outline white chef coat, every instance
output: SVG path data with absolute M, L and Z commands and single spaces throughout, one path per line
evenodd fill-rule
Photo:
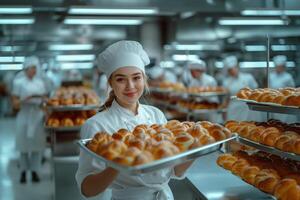
M 249 110 L 247 105 L 244 102 L 233 100 L 232 99 L 228 106 L 227 116 L 227 120 L 236 120 L 240 121 L 249 120 L 254 120 L 259 121 L 261 120 L 257 118 L 261 118 L 258 112 Z M 238 76 L 234 77 L 230 76 L 225 78 L 223 82 L 223 86 L 228 89 L 231 96 L 234 96 L 241 89 L 245 87 L 249 87 L 253 89 L 258 87 L 258 85 L 254 78 L 251 74 L 239 72 Z
M 275 72 L 271 72 L 270 75 L 269 79 L 270 81 L 270 88 L 274 88 L 276 89 L 286 87 L 295 87 L 295 83 L 292 77 L 289 73 L 285 72 L 279 73 Z
M 36 76 L 32 79 L 30 79 L 26 76 L 22 76 L 14 80 L 13 85 L 13 89 L 12 93 L 20 98 L 21 102 L 20 110 L 17 116 L 16 122 L 17 126 L 16 149 L 24 153 L 43 150 L 45 146 L 45 135 L 42 122 L 44 114 L 40 108 L 41 98 L 35 98 L 22 102 L 24 100 L 28 97 L 34 95 L 39 95 L 41 96 L 46 94 L 46 89 L 43 80 Z
M 177 77 L 173 72 L 166 70 L 164 72 L 164 80 L 172 83 L 177 83 Z
M 90 138 L 100 131 L 105 131 L 112 134 L 122 128 L 126 128 L 131 131 L 132 131 L 137 124 L 163 124 L 167 122 L 165 117 L 161 111 L 154 107 L 146 105 L 139 104 L 137 116 L 130 111 L 122 107 L 115 101 L 114 101 L 109 109 L 98 113 L 98 114 L 87 120 L 81 130 L 81 138 Z M 172 200 L 173 196 L 168 184 L 171 177 L 175 178 L 173 168 L 167 168 L 151 173 L 141 174 L 136 176 L 132 176 L 120 173 L 116 179 L 109 188 L 112 189 L 112 199 L 117 200 L 138 200 L 142 199 L 148 200 L 152 200 L 157 198 L 163 200 L 167 199 Z M 83 151 L 80 152 L 79 166 L 76 175 L 76 179 L 80 189 L 82 181 L 89 175 L 94 173 L 98 173 L 105 169 L 105 164 L 95 160 L 89 155 Z M 106 192 L 100 194 L 91 199 L 108 199 L 110 190 L 106 188 Z
M 295 87 L 295 83 L 292 77 L 289 73 L 286 72 L 278 73 L 274 71 L 270 74 L 269 81 L 270 79 L 270 88 L 275 88 L 275 89 L 287 87 Z M 272 113 L 270 114 L 270 118 L 281 120 L 283 122 L 291 123 L 293 122 L 297 122 L 297 117 L 293 115 L 284 114 Z
M 217 86 L 217 83 L 215 79 L 211 76 L 205 73 L 203 73 L 200 78 L 197 79 L 192 77 L 193 76 L 190 76 L 190 80 L 188 85 L 189 87 L 200 86 L 208 86 L 213 87 Z

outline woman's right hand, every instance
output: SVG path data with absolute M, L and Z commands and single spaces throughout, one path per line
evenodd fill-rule
M 93 174 L 86 177 L 83 181 L 81 185 L 81 190 L 83 195 L 87 197 L 90 197 L 98 195 L 100 193 L 104 192 L 109 186 L 115 180 L 119 173 L 119 171 L 110 167 L 107 168 L 99 173 Z

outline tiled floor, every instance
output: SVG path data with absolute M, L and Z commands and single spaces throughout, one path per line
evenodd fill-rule
M 18 153 L 14 150 L 15 132 L 15 118 L 0 118 L 0 200 L 48 200 L 53 199 L 53 185 L 51 179 L 51 169 L 50 164 L 47 160 L 43 165 L 40 173 L 41 181 L 40 183 L 31 183 L 30 181 L 25 184 L 20 184 L 19 181 L 20 171 L 18 167 Z M 30 180 L 30 177 L 27 178 Z

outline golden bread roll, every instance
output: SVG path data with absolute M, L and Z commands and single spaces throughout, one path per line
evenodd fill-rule
M 174 155 L 180 153 L 180 149 L 170 141 L 166 140 L 165 140 L 158 142 L 158 143 L 156 147 L 158 148 L 161 147 L 166 147 L 171 150 L 171 151 L 173 154 Z
M 256 127 L 257 128 L 251 130 L 249 133 L 249 134 L 248 138 L 253 141 L 258 142 L 260 141 L 260 138 L 262 134 L 265 129 L 263 126 L 260 126 Z
M 135 128 L 132 134 L 137 138 L 142 139 L 140 140 L 145 140 L 151 137 L 149 136 L 151 135 L 149 135 L 145 132 L 148 131 L 141 128 Z
M 86 120 L 84 119 L 86 118 L 78 117 L 75 119 L 75 124 L 76 126 L 80 126 L 84 124 Z
M 242 176 L 241 174 L 242 179 L 246 181 L 248 183 L 252 185 L 254 185 L 255 181 L 255 178 L 258 173 L 259 173 L 260 169 L 256 166 L 248 166 L 244 168 L 242 172 Z
M 59 127 L 60 126 L 60 122 L 58 118 L 52 117 L 50 117 L 47 121 L 47 126 L 54 127 Z
M 248 98 L 251 100 L 256 101 L 258 100 L 263 93 L 264 92 L 259 91 L 255 91 L 253 92 L 252 92 Z
M 165 127 L 171 130 L 172 128 L 178 125 L 181 125 L 181 122 L 177 120 L 172 120 L 168 121 L 165 125 Z
M 202 136 L 203 135 L 207 135 L 210 133 L 205 128 L 198 124 L 196 124 L 196 125 L 192 127 L 187 130 L 188 133 L 195 138 L 198 138 Z
M 240 158 L 242 159 L 239 159 L 232 165 L 231 170 L 232 173 L 238 176 L 241 176 L 244 169 L 249 166 L 249 164 L 247 160 Z
M 283 103 L 283 105 L 290 106 L 294 106 L 299 107 L 300 105 L 300 96 L 299 94 L 297 95 L 292 95 L 287 97 Z
M 194 126 L 195 124 L 195 122 L 185 121 L 183 123 L 182 121 L 182 125 L 187 129 L 188 129 Z
M 63 118 L 61 121 L 61 126 L 65 127 L 69 127 L 74 126 L 74 124 L 71 118 Z
M 276 186 L 274 190 L 274 194 L 276 198 L 280 200 L 284 199 L 287 194 L 289 194 L 290 190 L 295 190 L 293 189 L 299 187 L 297 186 L 297 182 L 295 180 L 291 179 L 283 179 L 281 180 L 280 180 L 278 184 Z
M 155 134 L 152 138 L 159 142 L 159 141 L 166 140 L 173 141 L 174 138 L 170 135 L 162 133 L 159 133 Z
M 125 156 L 123 157 L 131 157 L 135 158 L 136 156 L 142 152 L 141 150 L 136 147 L 129 147 L 125 152 L 123 155 Z
M 207 129 L 214 125 L 214 124 L 208 121 L 200 121 L 195 124 L 199 124 L 206 129 Z
M 173 156 L 174 154 L 171 149 L 165 146 L 158 146 L 157 148 L 153 148 L 152 150 L 152 154 L 153 154 L 155 160 L 168 157 Z
M 135 147 L 141 150 L 145 150 L 144 149 L 146 145 L 145 141 L 141 140 L 143 139 L 137 138 L 135 138 L 131 140 L 128 142 L 128 147 Z
M 62 97 L 60 100 L 60 105 L 72 105 L 73 104 L 73 100 L 71 96 L 65 96 L 67 97 Z
M 275 186 L 278 184 L 280 179 L 277 178 L 273 176 L 262 176 L 260 177 L 255 179 L 255 186 L 261 190 L 268 193 L 273 194 L 274 190 L 275 190 Z
M 274 146 L 275 147 L 278 149 L 283 150 L 285 145 L 289 145 L 291 140 L 295 139 L 291 136 L 287 134 L 284 134 L 280 136 L 276 139 Z
M 299 137 L 293 141 L 293 152 L 300 155 L 300 138 Z
M 84 105 L 85 103 L 85 97 L 81 94 L 75 94 L 73 98 L 73 104 L 80 104 Z
M 60 98 L 54 97 L 49 99 L 48 98 L 47 105 L 52 106 L 59 106 L 60 102 L 59 99 Z
M 251 89 L 247 87 L 245 88 L 243 88 L 235 95 L 239 98 L 244 99 L 248 99 L 252 92 L 252 89 Z
M 90 95 L 86 97 L 85 100 L 85 104 L 88 105 L 98 105 L 99 104 L 99 100 L 97 96 L 92 96 Z
M 115 140 L 112 141 L 105 145 L 101 148 L 97 150 L 97 153 L 102 156 L 110 160 L 111 160 L 117 156 L 118 156 L 124 153 L 127 149 L 127 148 L 126 144 L 121 141 Z
M 222 155 L 218 157 L 217 162 L 218 165 L 228 170 L 231 170 L 232 166 L 238 159 L 237 157 L 233 156 L 230 154 L 222 154 Z
M 158 143 L 155 139 L 151 138 L 148 138 L 150 139 L 145 140 L 145 148 L 143 148 L 147 151 L 153 152 L 152 151 L 152 149 L 156 147 L 158 144 Z
M 273 100 L 273 102 L 278 104 L 282 105 L 284 101 L 285 101 L 287 97 L 283 95 L 277 95 Z
M 194 140 L 194 138 L 189 134 L 185 132 L 183 133 L 182 133 L 178 135 L 174 138 L 174 143 L 180 150 L 181 151 L 185 151 L 189 149 L 189 147 L 193 144 Z
M 264 130 L 260 136 L 259 142 L 266 145 L 270 146 L 274 146 L 275 143 L 277 138 L 281 135 L 281 134 L 277 128 L 273 127 L 269 127 Z
M 119 130 L 111 136 L 113 137 L 111 138 L 118 140 L 123 141 L 121 142 L 125 142 L 127 139 L 131 134 L 127 129 L 121 129 Z
M 235 129 L 235 128 L 239 126 L 240 122 L 234 120 L 230 120 L 225 123 L 225 127 L 232 131 L 232 133 Z

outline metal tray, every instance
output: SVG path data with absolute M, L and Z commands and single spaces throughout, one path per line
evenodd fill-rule
M 229 93 L 227 92 L 202 92 L 198 93 L 186 93 L 190 96 L 197 97 L 203 97 L 218 96 L 222 96 L 229 95 Z
M 236 97 L 232 97 L 231 99 L 235 99 L 241 101 L 246 102 L 250 110 L 260 111 L 267 112 L 277 113 L 288 114 L 292 114 L 296 115 L 300 114 L 300 107 L 292 106 L 286 106 L 278 104 L 265 102 L 257 102 L 252 100 L 248 100 L 242 99 Z
M 184 162 L 216 151 L 220 149 L 222 143 L 224 143 L 234 139 L 238 136 L 237 135 L 233 135 L 233 136 L 224 140 L 220 141 L 201 147 L 194 149 L 169 157 L 154 161 L 153 162 L 142 165 L 134 166 L 131 167 L 125 166 L 120 165 L 112 161 L 106 159 L 98 155 L 87 148 L 86 145 L 91 139 L 87 139 L 79 140 L 78 143 L 83 150 L 98 160 L 106 163 L 106 165 L 118 170 L 123 173 L 130 174 L 136 174 L 152 172 L 157 170 L 175 166 L 176 165 Z
M 298 155 L 294 153 L 285 152 L 280 150 L 273 147 L 272 147 L 258 143 L 242 137 L 238 136 L 237 139 L 240 143 L 250 146 L 262 151 L 269 153 L 274 154 L 283 158 L 288 158 L 292 160 L 300 161 L 300 155 Z
M 75 105 L 71 105 L 65 106 L 66 105 L 54 106 L 49 106 L 45 107 L 49 110 L 54 111 L 73 111 L 86 110 L 90 110 L 99 109 L 100 106 L 98 105 L 89 105 L 73 104 Z
M 62 132 L 67 131 L 65 132 L 70 131 L 80 131 L 81 127 L 82 126 L 78 126 L 62 127 L 54 127 L 44 126 L 45 129 L 51 131 L 60 131 Z

